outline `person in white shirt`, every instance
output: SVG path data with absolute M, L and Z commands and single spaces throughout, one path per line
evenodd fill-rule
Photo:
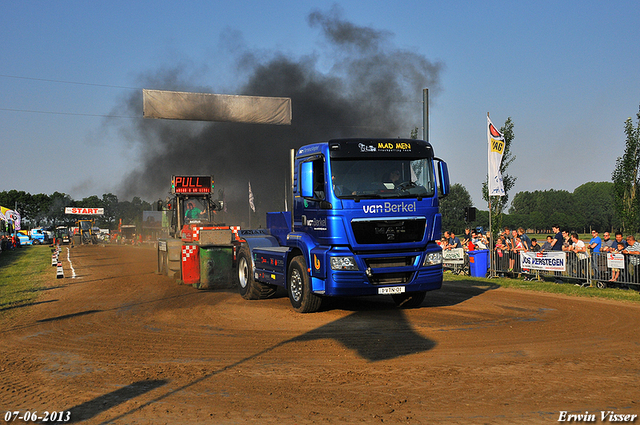
M 571 239 L 572 243 L 568 249 L 568 250 L 576 253 L 578 259 L 577 266 L 577 273 L 580 278 L 586 276 L 586 265 L 588 257 L 586 253 L 586 246 L 584 241 L 580 240 L 577 233 L 571 233 Z

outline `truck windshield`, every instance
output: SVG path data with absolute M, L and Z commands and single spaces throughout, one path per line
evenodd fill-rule
M 387 198 L 430 197 L 436 193 L 431 159 L 416 159 L 412 160 L 404 159 L 343 159 L 331 158 L 331 164 L 332 184 L 335 195 L 340 198 Z

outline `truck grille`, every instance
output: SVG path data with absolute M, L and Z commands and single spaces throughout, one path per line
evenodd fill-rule
M 418 242 L 423 239 L 425 231 L 426 219 L 422 218 L 416 219 L 384 220 L 354 220 L 351 224 L 355 239 L 358 244 L 382 244 L 395 243 Z
M 374 258 L 365 258 L 365 263 L 368 267 L 372 269 L 383 268 L 400 267 L 413 266 L 416 256 L 407 256 L 405 257 L 396 257 Z
M 401 284 L 410 282 L 413 278 L 414 272 L 402 272 L 398 273 L 385 273 L 375 274 L 369 278 L 372 285 L 377 285 Z

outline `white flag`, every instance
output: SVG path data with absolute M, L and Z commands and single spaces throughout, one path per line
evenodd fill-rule
M 253 195 L 250 183 L 249 181 L 249 205 L 253 212 L 255 212 L 254 199 L 254 195 Z
M 500 170 L 501 163 L 505 146 L 504 138 L 493 125 L 488 115 L 487 116 L 487 120 L 488 124 L 487 128 L 488 144 L 488 187 L 489 196 L 504 196 L 505 194 L 503 183 L 503 179 Z

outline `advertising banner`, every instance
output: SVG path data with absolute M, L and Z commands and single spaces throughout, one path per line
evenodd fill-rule
M 456 249 L 443 250 L 443 262 L 447 264 L 464 264 L 464 252 L 463 248 L 454 248 Z
M 143 228 L 150 229 L 161 229 L 163 226 L 163 215 L 164 211 L 143 211 Z
M 2 218 L 13 223 L 15 230 L 20 230 L 21 228 L 21 217 L 19 213 L 17 211 L 9 209 L 5 207 L 0 207 L 0 213 L 2 216 Z
M 492 123 L 488 115 L 487 117 L 488 157 L 488 190 L 490 196 L 504 196 L 505 194 L 503 183 L 503 179 L 500 170 L 502 159 L 504 153 L 505 143 L 504 137 L 498 131 Z
M 104 213 L 104 208 L 94 208 L 72 207 L 65 207 L 65 214 L 80 215 L 103 215 Z
M 621 270 L 625 269 L 624 255 L 622 254 L 608 253 L 607 256 L 607 267 L 610 268 L 616 268 Z
M 562 251 L 551 251 L 547 252 L 520 252 L 520 264 L 522 269 L 553 271 L 566 271 L 566 253 Z

